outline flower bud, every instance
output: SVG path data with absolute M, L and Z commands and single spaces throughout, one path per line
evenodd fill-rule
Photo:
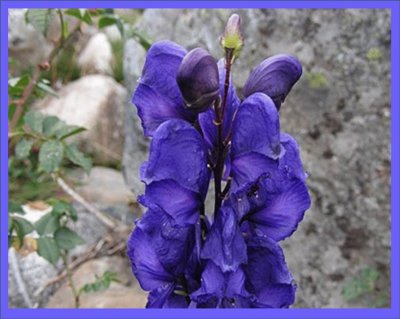
M 219 79 L 218 68 L 215 59 L 205 50 L 201 48 L 195 48 L 188 53 L 183 59 L 180 65 L 177 76 L 177 82 L 186 105 L 190 109 L 198 113 L 206 111 L 219 96 Z
M 261 92 L 269 96 L 274 101 L 275 105 L 278 110 L 293 86 L 299 79 L 302 73 L 302 65 L 296 57 L 286 54 L 279 54 L 266 59 L 253 69 L 243 89 L 243 94 L 245 98 L 256 92 Z
M 221 39 L 221 44 L 225 49 L 229 49 L 233 50 L 233 55 L 237 57 L 239 54 L 242 47 L 243 47 L 244 41 L 240 28 L 240 17 L 237 13 L 230 16 L 226 25 L 224 33 Z

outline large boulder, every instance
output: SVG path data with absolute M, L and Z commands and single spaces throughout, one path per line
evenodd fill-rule
M 77 135 L 77 141 L 82 144 L 86 151 L 93 154 L 95 162 L 103 164 L 114 163 L 118 163 L 122 156 L 124 134 L 123 127 L 125 108 L 127 96 L 126 89 L 112 78 L 108 76 L 97 74 L 99 75 L 87 75 L 62 87 L 57 93 L 58 97 L 48 96 L 39 102 L 34 106 L 44 114 L 57 116 L 69 124 L 85 127 L 87 131 Z
M 293 89 L 281 109 L 281 128 L 295 137 L 301 146 L 304 165 L 309 174 L 308 182 L 312 196 L 312 205 L 295 235 L 283 243 L 288 263 L 298 285 L 295 307 L 341 307 L 390 306 L 390 180 L 391 173 L 390 136 L 390 10 L 341 10 L 236 10 L 242 16 L 245 46 L 232 71 L 234 81 L 241 89 L 251 69 L 268 56 L 283 52 L 297 55 L 303 64 L 304 73 L 300 81 Z M 148 9 L 135 26 L 154 40 L 170 39 L 190 49 L 196 46 L 207 47 L 216 58 L 223 56 L 218 40 L 231 10 L 168 10 Z M 143 136 L 134 106 L 128 103 L 127 109 L 124 157 L 125 174 L 130 187 L 139 193 L 143 191 L 138 172 L 139 165 L 146 158 L 148 141 Z M 135 41 L 129 40 L 125 46 L 125 77 L 130 96 L 134 90 L 144 62 L 145 52 Z M 344 294 L 358 281 L 366 267 L 379 274 L 357 299 L 357 292 Z

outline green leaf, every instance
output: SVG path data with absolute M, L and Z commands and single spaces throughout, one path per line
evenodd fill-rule
M 92 24 L 92 20 L 89 12 L 85 9 L 68 9 L 63 12 L 66 14 L 72 16 L 88 24 Z
M 46 93 L 47 93 L 57 98 L 59 98 L 58 94 L 57 93 L 51 86 L 47 84 L 42 81 L 38 82 L 36 85 L 37 89 L 38 88 Z
M 117 273 L 109 271 L 105 271 L 102 276 L 99 276 L 95 275 L 96 279 L 93 283 L 86 284 L 79 290 L 85 293 L 98 292 L 104 290 L 108 288 L 112 282 L 120 282 L 118 278 L 118 277 Z
M 8 215 L 8 230 L 9 234 L 12 229 L 13 227 L 13 221 L 10 215 Z
M 41 235 L 52 234 L 60 227 L 59 218 L 59 217 L 50 213 L 47 213 L 38 220 L 34 225 L 35 228 L 37 232 Z
M 85 171 L 85 172 L 89 174 L 90 170 L 91 170 L 92 164 L 91 160 L 85 156 L 82 152 L 79 151 L 75 145 L 67 145 L 65 150 L 66 154 L 66 157 L 72 162 L 77 165 L 82 167 Z
M 348 301 L 353 300 L 367 293 L 374 291 L 375 285 L 377 280 L 379 276 L 379 272 L 372 268 L 364 268 L 358 276 L 348 283 L 345 286 L 342 292 L 344 299 Z
M 9 213 L 14 213 L 22 215 L 26 214 L 25 213 L 22 208 L 21 204 L 17 203 L 13 201 L 9 201 L 8 205 L 8 209 Z
M 43 143 L 40 149 L 39 154 L 39 162 L 40 166 L 45 172 L 49 173 L 53 172 L 57 170 L 61 164 L 63 158 L 64 152 L 64 146 L 60 141 L 56 140 L 50 140 Z
M 91 16 L 88 10 L 85 10 L 82 16 L 82 19 L 81 20 L 90 25 L 94 23 L 93 22 L 91 18 Z
M 60 249 L 64 249 L 69 250 L 75 248 L 75 247 L 85 243 L 85 242 L 77 233 L 66 227 L 62 227 L 57 230 L 54 236 L 57 244 Z
M 17 144 L 15 148 L 15 154 L 18 159 L 23 159 L 29 156 L 30 151 L 34 143 L 32 140 L 28 140 L 24 138 L 17 143 Z
M 38 248 L 37 253 L 51 263 L 55 265 L 59 258 L 59 249 L 54 239 L 49 237 L 39 237 L 37 241 L 38 245 Z
M 119 18 L 113 15 L 109 15 L 107 14 L 100 17 L 98 23 L 98 27 L 99 29 L 112 25 L 116 24 Z
M 23 218 L 15 216 L 12 216 L 12 217 L 14 228 L 21 243 L 22 243 L 25 236 L 26 235 L 33 231 L 34 229 L 33 225 L 30 222 Z
M 51 19 L 52 12 L 51 9 L 28 9 L 26 13 L 26 18 L 27 22 L 31 23 L 36 30 L 44 35 L 46 35 Z
M 67 216 L 71 218 L 74 221 L 78 220 L 77 219 L 77 212 L 73 206 L 71 204 L 61 200 L 58 200 L 51 202 L 52 208 L 52 214 L 54 214 L 59 218 L 63 216 Z
M 35 111 L 31 110 L 25 114 L 24 119 L 24 124 L 26 125 L 33 131 L 40 134 L 43 132 L 43 122 L 45 117 L 42 113 Z
M 31 78 L 30 79 L 30 74 L 26 73 L 21 76 L 22 77 L 10 78 L 8 81 L 8 94 L 13 97 L 17 98 L 21 97 L 23 92 L 25 88 L 29 83 Z

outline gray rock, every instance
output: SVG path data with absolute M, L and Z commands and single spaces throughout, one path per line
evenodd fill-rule
M 93 153 L 95 162 L 104 164 L 111 163 L 117 163 L 121 160 L 122 154 L 124 131 L 123 133 L 124 107 L 126 103 L 127 94 L 125 88 L 119 84 L 110 76 L 100 75 L 88 75 L 66 85 L 57 92 L 58 98 L 50 95 L 36 104 L 35 107 L 45 114 L 57 116 L 69 124 L 77 125 L 85 127 L 88 130 L 76 136 L 76 140 L 83 146 L 86 152 Z
M 390 135 L 390 10 L 276 10 L 236 10 L 242 17 L 246 45 L 232 70 L 234 81 L 241 89 L 251 69 L 268 56 L 284 52 L 297 55 L 303 64 L 304 75 L 289 95 L 281 110 L 281 128 L 295 137 L 301 146 L 304 165 L 310 176 L 308 182 L 312 196 L 312 205 L 296 233 L 283 243 L 287 261 L 298 285 L 295 307 L 358 307 L 375 306 L 368 297 L 345 301 L 342 291 L 366 266 L 375 269 L 380 273 L 372 293 L 373 299 L 381 298 L 380 306 L 390 306 L 390 183 L 391 170 Z M 147 9 L 135 25 L 155 40 L 167 39 L 175 41 L 189 49 L 195 46 L 207 47 L 216 58 L 223 56 L 217 40 L 231 10 L 165 10 Z M 138 177 L 139 162 L 146 158 L 146 142 L 142 136 L 133 105 L 128 105 L 127 136 L 124 153 L 125 175 L 131 188 L 142 191 Z M 125 45 L 125 78 L 131 95 L 144 62 L 144 51 L 132 40 Z M 371 49 L 379 53 L 377 58 L 371 53 Z

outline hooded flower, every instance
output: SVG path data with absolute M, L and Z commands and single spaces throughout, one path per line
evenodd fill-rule
M 127 244 L 127 253 L 132 265 L 132 269 L 142 288 L 150 293 L 147 307 L 152 308 L 159 308 L 166 307 L 170 308 L 187 306 L 186 299 L 174 292 L 177 290 L 184 290 L 181 284 L 188 257 L 190 254 L 194 244 L 194 237 L 193 226 L 183 227 L 177 227 L 172 224 L 172 219 L 160 210 L 149 210 L 142 219 L 139 220 Z
M 139 117 L 141 118 L 143 130 L 146 136 L 152 136 L 160 124 L 170 119 L 183 119 L 192 122 L 196 119 L 196 114 L 186 108 L 178 86 L 176 82 L 176 78 L 179 66 L 187 51 L 176 43 L 168 41 L 161 41 L 153 44 L 150 48 L 147 54 L 145 64 L 137 87 L 133 96 L 132 102 L 136 105 Z
M 195 112 L 199 113 L 207 110 L 218 97 L 219 95 L 219 77 L 217 65 L 213 57 L 205 50 L 201 48 L 195 48 L 188 53 L 181 62 L 177 75 L 177 82 L 187 107 Z
M 266 237 L 250 237 L 247 241 L 247 245 L 248 263 L 245 268 L 246 278 L 246 290 L 255 297 L 248 306 L 259 308 L 286 308 L 293 304 L 296 287 L 293 283 L 293 279 L 287 267 L 282 250 L 276 242 Z
M 243 89 L 243 96 L 248 97 L 255 92 L 261 92 L 269 96 L 274 102 L 278 110 L 280 109 L 281 103 L 283 103 L 287 95 L 293 86 L 298 80 L 302 73 L 302 66 L 296 57 L 286 54 L 279 54 L 266 59 L 253 69 Z
M 182 226 L 195 223 L 198 219 L 198 211 L 204 200 L 207 192 L 210 172 L 207 166 L 206 151 L 200 134 L 188 123 L 182 120 L 171 120 L 160 125 L 152 139 L 150 150 L 149 160 L 142 165 L 141 170 L 141 176 L 142 180 L 146 185 L 146 192 L 139 200 L 145 206 L 151 209 L 161 209 L 173 219 L 175 224 Z

